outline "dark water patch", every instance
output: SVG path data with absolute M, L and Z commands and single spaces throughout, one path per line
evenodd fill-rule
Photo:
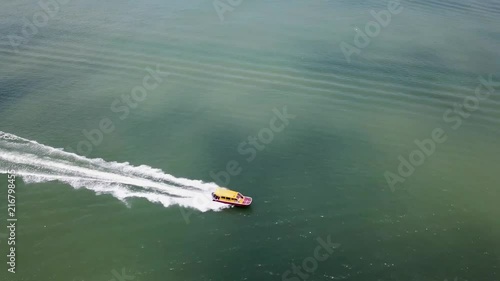
M 23 99 L 36 92 L 41 88 L 51 85 L 51 81 L 48 81 L 42 77 L 35 74 L 32 74 L 24 76 L 18 75 L 12 77 L 4 76 L 0 76 L 0 107 L 3 111 L 9 106 L 15 104 L 19 100 Z

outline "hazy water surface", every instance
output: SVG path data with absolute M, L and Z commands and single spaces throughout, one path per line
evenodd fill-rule
M 212 1 L 95 1 L 71 0 L 53 9 L 45 26 L 38 27 L 35 34 L 24 25 L 43 10 L 34 0 L 2 2 L 0 12 L 0 186 L 7 186 L 7 169 L 17 170 L 17 273 L 8 273 L 4 265 L 0 271 L 1 280 L 118 280 L 123 269 L 131 280 L 413 280 L 500 280 L 500 180 L 498 172 L 500 126 L 500 4 L 496 0 L 401 1 L 401 10 L 363 47 L 355 45 L 356 32 L 375 19 L 370 13 L 388 9 L 388 1 L 283 1 L 243 1 L 219 18 Z M 386 179 L 387 171 L 399 176 L 400 157 L 408 160 L 420 141 L 431 138 L 435 129 L 442 130 L 441 140 L 417 167 L 391 188 Z M 253 197 L 253 206 L 247 209 L 225 208 L 209 201 L 211 190 L 224 185 Z M 258 136 L 283 109 L 293 116 L 264 146 L 249 152 L 248 136 Z M 293 264 L 300 266 L 328 236 L 338 247 L 305 276 L 293 272 Z M 0 190 L 0 261 L 6 265 L 6 187 Z M 89 147 L 81 145 L 86 133 L 99 128 L 103 119 L 114 128 Z M 141 101 L 127 100 L 149 75 L 154 83 Z M 226 180 L 212 176 L 226 170 L 234 160 L 242 171 Z M 341 48 L 342 42 L 358 49 L 347 59 Z M 474 93 L 483 78 L 482 100 Z

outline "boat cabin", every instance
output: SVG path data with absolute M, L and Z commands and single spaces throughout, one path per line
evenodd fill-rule
M 234 191 L 226 189 L 218 189 L 217 191 L 212 194 L 213 198 L 213 199 L 221 201 L 235 202 L 239 202 L 243 201 L 244 197 L 241 193 Z
M 226 204 L 242 207 L 250 206 L 252 202 L 252 198 L 247 196 L 245 196 L 238 192 L 224 188 L 219 188 L 214 192 L 212 194 L 212 200 L 215 201 Z

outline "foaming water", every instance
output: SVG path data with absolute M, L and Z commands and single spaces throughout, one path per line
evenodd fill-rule
M 36 183 L 52 181 L 58 181 L 66 183 L 75 188 L 85 188 L 94 191 L 98 194 L 109 194 L 126 203 L 128 198 L 144 198 L 151 202 L 160 203 L 166 207 L 177 205 L 196 209 L 200 211 L 220 210 L 228 206 L 211 201 L 211 194 L 218 186 L 214 183 L 206 183 L 202 181 L 175 177 L 165 173 L 161 170 L 144 165 L 134 166 L 127 163 L 109 162 L 102 159 L 91 159 L 48 146 L 4 132 L 0 131 L 0 173 L 5 173 L 9 170 L 15 170 L 15 174 L 21 176 L 26 183 Z

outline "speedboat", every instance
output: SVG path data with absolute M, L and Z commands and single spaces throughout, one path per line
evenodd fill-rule
M 212 193 L 212 197 L 213 201 L 236 206 L 243 207 L 249 206 L 252 202 L 252 198 L 247 196 L 245 196 L 240 193 L 236 191 L 230 190 L 226 188 L 219 188 L 214 192 Z

